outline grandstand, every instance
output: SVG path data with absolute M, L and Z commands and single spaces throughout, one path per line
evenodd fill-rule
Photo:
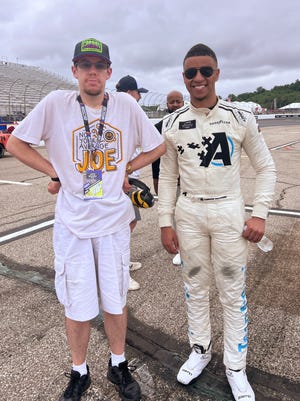
M 18 121 L 22 120 L 35 106 L 42 98 L 52 91 L 58 89 L 77 89 L 77 84 L 58 75 L 34 66 L 27 66 L 27 65 L 0 60 L 0 121 L 4 122 Z M 161 118 L 166 112 L 166 94 L 154 92 L 149 92 L 143 95 L 139 103 L 150 118 Z M 107 88 L 108 91 L 114 91 L 115 88 L 111 89 Z M 185 95 L 184 97 L 186 101 L 189 98 Z
M 54 90 L 59 89 L 76 89 L 77 85 L 70 81 L 56 74 L 51 73 L 40 68 L 21 64 L 4 61 L 0 61 L 0 115 L 3 122 L 8 121 L 18 121 L 24 118 L 45 95 Z

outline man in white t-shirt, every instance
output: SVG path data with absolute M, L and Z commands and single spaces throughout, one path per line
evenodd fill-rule
M 55 286 L 58 299 L 65 307 L 67 337 L 73 363 L 69 384 L 59 400 L 79 401 L 91 383 L 90 374 L 86 359 L 90 333 L 90 321 L 99 314 L 99 302 L 104 315 L 104 325 L 111 352 L 107 376 L 110 381 L 118 386 L 121 399 L 137 401 L 141 398 L 140 387 L 130 374 L 125 356 L 125 339 L 127 322 L 126 299 L 129 281 L 130 241 L 130 222 L 135 218 L 131 202 L 122 187 L 128 184 L 128 174 L 151 163 L 165 152 L 165 146 L 160 135 L 133 98 L 121 93 L 105 94 L 105 86 L 112 73 L 108 46 L 96 39 L 90 38 L 76 44 L 73 60 L 72 73 L 78 81 L 79 91 L 58 90 L 47 95 L 17 127 L 8 142 L 8 151 L 25 164 L 49 176 L 48 192 L 57 195 L 53 243 L 55 255 Z M 42 139 L 45 144 L 49 159 L 44 158 L 31 144 L 38 145 Z M 130 159 L 138 146 L 144 150 L 136 158 Z

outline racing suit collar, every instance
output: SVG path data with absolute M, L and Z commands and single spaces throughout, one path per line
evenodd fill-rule
M 216 103 L 212 108 L 208 108 L 202 107 L 198 108 L 194 107 L 190 102 L 190 107 L 191 111 L 192 111 L 198 114 L 207 116 L 211 114 L 216 110 L 218 109 L 218 107 L 220 100 L 218 97 Z

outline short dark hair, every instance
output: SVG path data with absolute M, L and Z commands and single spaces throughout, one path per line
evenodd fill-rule
M 212 49 L 205 45 L 201 43 L 194 45 L 187 53 L 184 58 L 183 63 L 184 63 L 186 59 L 190 57 L 203 56 L 208 56 L 212 57 L 218 64 L 217 58 L 215 53 Z

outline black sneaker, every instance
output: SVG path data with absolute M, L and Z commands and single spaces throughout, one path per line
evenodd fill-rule
M 125 361 L 119 364 L 119 366 L 112 366 L 111 363 L 111 359 L 109 360 L 107 378 L 114 384 L 118 386 L 119 390 L 119 395 L 123 401 L 140 401 L 141 397 L 141 392 L 140 387 L 136 380 L 134 380 L 131 374 L 128 369 L 128 363 L 129 362 Z
M 81 399 L 82 394 L 90 387 L 91 381 L 89 370 L 89 368 L 87 365 L 87 374 L 80 377 L 80 373 L 76 371 L 72 370 L 71 369 L 71 373 L 65 373 L 65 376 L 70 378 L 69 384 L 68 385 L 66 389 L 60 398 L 59 401 L 80 401 Z

